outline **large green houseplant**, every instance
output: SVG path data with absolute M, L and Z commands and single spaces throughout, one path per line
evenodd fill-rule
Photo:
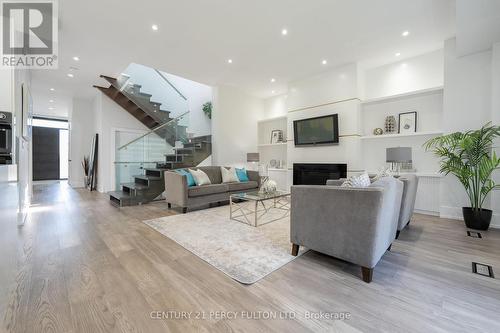
M 457 177 L 460 182 L 463 186 L 470 200 L 471 207 L 463 207 L 462 209 L 465 222 L 467 227 L 477 229 L 484 230 L 488 229 L 492 215 L 492 211 L 484 208 L 483 205 L 489 193 L 494 189 L 500 186 L 493 181 L 491 177 L 492 173 L 500 167 L 500 161 L 493 149 L 493 141 L 500 136 L 500 126 L 495 126 L 488 123 L 480 129 L 463 132 L 457 132 L 434 138 L 426 142 L 425 148 L 441 158 L 440 165 L 440 172 L 446 175 L 451 174 Z

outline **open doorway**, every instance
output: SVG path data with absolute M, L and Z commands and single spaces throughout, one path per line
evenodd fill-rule
M 68 122 L 65 120 L 52 119 L 48 118 L 34 117 L 33 122 L 33 138 L 32 142 L 33 148 L 33 180 L 60 180 L 68 178 L 69 141 Z

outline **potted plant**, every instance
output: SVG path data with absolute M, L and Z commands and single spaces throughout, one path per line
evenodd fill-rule
M 203 111 L 208 118 L 211 119 L 212 111 L 212 102 L 209 101 L 209 102 L 204 103 L 202 107 Z
M 440 165 L 440 172 L 446 175 L 451 174 L 455 175 L 463 186 L 469 198 L 471 206 L 462 208 L 463 216 L 467 227 L 482 230 L 487 230 L 491 221 L 492 215 L 492 211 L 483 207 L 484 202 L 489 193 L 494 189 L 500 187 L 491 178 L 493 171 L 500 168 L 500 160 L 492 150 L 494 140 L 500 136 L 500 126 L 495 126 L 488 123 L 480 129 L 463 132 L 457 132 L 431 139 L 425 143 L 425 148 L 441 158 Z
M 89 158 L 88 156 L 84 156 L 82 161 L 82 165 L 84 172 L 84 184 L 86 188 L 88 184 L 89 166 Z

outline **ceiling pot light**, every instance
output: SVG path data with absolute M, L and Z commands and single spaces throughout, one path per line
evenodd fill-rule
M 48 89 L 51 91 L 55 91 L 55 89 L 53 88 Z
M 270 81 L 272 83 L 274 83 L 276 80 L 273 78 L 271 78 Z
M 81 59 L 77 56 L 74 56 L 73 59 L 74 61 L 78 61 Z
M 394 54 L 396 55 L 394 56 L 398 57 L 402 54 L 399 52 L 398 52 Z
M 281 34 L 283 35 L 287 35 L 288 33 L 287 29 L 282 29 Z
M 275 94 L 275 91 L 273 90 L 270 92 L 273 94 Z
M 49 107 L 48 110 L 54 110 L 56 108 L 52 107 Z
M 227 62 L 230 64 L 232 64 L 233 60 L 232 59 L 228 59 Z
M 153 31 L 158 31 L 159 27 L 157 26 L 159 25 L 153 24 L 151 28 L 152 28 Z
M 68 73 L 67 76 L 71 78 L 75 77 L 74 76 L 74 74 L 70 73 Z
M 322 64 L 325 65 L 327 64 L 327 60 L 322 60 Z
M 48 101 L 51 103 L 53 103 L 55 101 L 51 99 L 51 100 Z
M 404 37 L 407 37 L 409 35 L 409 31 L 404 31 L 404 33 L 403 31 L 401 35 Z

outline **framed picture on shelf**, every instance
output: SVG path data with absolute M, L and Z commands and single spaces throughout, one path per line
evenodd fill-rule
M 275 144 L 283 142 L 283 131 L 281 130 L 272 130 L 271 133 L 271 139 L 270 143 L 273 144 Z
M 409 133 L 415 133 L 417 130 L 417 114 L 416 110 L 411 112 L 399 113 L 399 124 L 398 129 L 399 127 L 398 133 L 402 134 Z

